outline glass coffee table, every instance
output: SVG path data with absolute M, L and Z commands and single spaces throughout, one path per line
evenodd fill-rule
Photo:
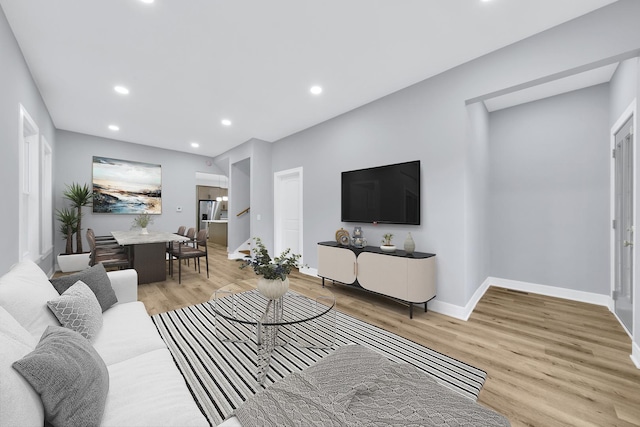
M 289 343 L 299 347 L 316 348 L 330 348 L 334 345 L 336 328 L 335 297 L 329 290 L 322 289 L 317 297 L 308 297 L 289 291 L 279 299 L 269 300 L 257 290 L 236 293 L 232 291 L 218 290 L 210 301 L 215 313 L 215 336 L 222 341 L 234 342 L 255 343 L 257 356 L 255 378 L 261 385 L 268 371 L 272 354 L 275 348 Z

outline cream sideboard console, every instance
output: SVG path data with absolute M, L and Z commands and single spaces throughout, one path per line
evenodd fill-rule
M 400 250 L 390 253 L 384 252 L 377 247 L 369 246 L 361 248 L 343 246 L 331 241 L 318 243 L 318 274 L 323 280 L 327 279 L 348 285 L 355 286 L 408 303 L 410 319 L 413 314 L 413 303 L 424 304 L 425 313 L 427 309 L 427 302 L 436 296 L 435 269 L 435 254 L 416 252 L 408 256 L 405 251 Z

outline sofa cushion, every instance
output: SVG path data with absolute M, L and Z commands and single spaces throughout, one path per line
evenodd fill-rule
M 89 287 L 83 281 L 77 281 L 74 285 L 68 288 L 63 294 L 56 298 L 47 302 L 49 307 L 59 320 L 62 325 L 79 333 L 90 341 L 102 327 L 103 321 L 101 308 L 95 295 Z
M 103 312 L 113 305 L 118 301 L 115 293 L 111 285 L 111 282 L 103 265 L 97 263 L 95 266 L 77 273 L 72 274 L 51 279 L 52 284 L 59 294 L 62 294 L 79 280 L 85 282 L 94 293 L 101 306 Z
M 2 307 L 0 305 L 0 333 L 5 335 L 6 337 L 11 338 L 31 348 L 31 350 L 35 348 L 37 341 L 22 325 L 20 325 L 14 317 Z
M 50 326 L 46 330 L 36 348 L 21 359 L 13 363 L 13 367 L 23 376 L 40 395 L 44 407 L 46 420 L 51 424 L 57 426 L 98 426 L 102 418 L 109 386 L 109 376 L 107 367 L 89 342 L 77 332 L 58 326 Z
M 102 426 L 126 426 L 130 427 L 143 426 L 209 426 L 208 422 L 199 409 L 190 393 L 182 376 L 178 370 L 169 351 L 165 349 L 160 349 L 143 354 L 109 366 L 110 386 Z
M 123 304 L 117 304 L 103 313 L 103 326 L 93 340 L 94 346 L 105 362 L 107 366 L 139 355 L 149 351 L 166 348 L 166 345 L 157 331 L 142 302 L 134 302 Z
M 47 302 L 59 295 L 49 281 L 47 277 L 37 264 L 29 260 L 25 260 L 13 266 L 10 271 L 0 278 L 0 306 L 4 307 L 37 341 L 48 326 L 59 325 L 58 320 L 47 307 Z
M 36 345 L 36 340 L 6 311 L 0 306 L 0 424 L 10 426 L 42 426 L 44 422 L 44 410 L 39 396 L 29 384 L 12 366 L 14 362 L 20 359 L 33 350 Z

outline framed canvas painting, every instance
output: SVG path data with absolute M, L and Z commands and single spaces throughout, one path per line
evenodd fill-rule
M 153 214 L 161 214 L 162 207 L 161 200 L 161 165 L 93 156 L 93 213 L 135 214 L 146 213 Z

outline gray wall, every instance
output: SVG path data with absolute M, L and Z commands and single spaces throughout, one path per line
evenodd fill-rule
M 468 301 L 477 288 L 490 274 L 489 256 L 490 252 L 490 234 L 488 230 L 489 170 L 489 114 L 483 102 L 477 102 L 468 106 L 467 134 L 465 184 L 465 211 L 465 259 L 467 263 L 465 270 L 465 297 Z
M 354 224 L 340 223 L 340 171 L 418 159 L 422 160 L 422 225 L 413 227 L 364 225 L 365 236 L 375 245 L 386 231 L 396 234 L 396 243 L 401 243 L 408 231 L 412 232 L 418 251 L 437 253 L 437 301 L 464 307 L 480 284 L 488 261 L 481 253 L 481 237 L 475 229 L 483 220 L 472 218 L 473 212 L 483 213 L 482 202 L 468 193 L 478 190 L 482 192 L 482 185 L 473 183 L 473 177 L 482 175 L 483 160 L 482 143 L 474 154 L 468 154 L 470 140 L 482 141 L 482 136 L 469 136 L 469 114 L 465 105 L 466 101 L 579 67 L 587 67 L 609 58 L 626 56 L 640 47 L 640 1 L 621 0 L 607 7 L 477 59 L 311 128 L 273 143 L 273 172 L 302 166 L 304 170 L 304 244 L 305 262 L 311 267 L 317 267 L 317 241 L 332 240 L 336 229 L 343 227 L 351 230 Z M 568 229 L 559 229 L 563 241 L 571 237 Z M 601 274 L 601 267 L 593 266 L 595 275 Z M 526 280 L 527 272 L 523 273 L 514 278 Z M 468 242 L 473 242 L 473 249 L 464 249 Z M 472 207 L 472 213 L 465 213 L 466 207 Z M 587 286 L 584 291 L 594 291 L 593 287 Z M 584 265 L 591 272 L 592 266 Z
M 260 237 L 267 248 L 273 250 L 273 179 L 271 163 L 272 153 L 271 155 L 272 143 L 257 139 L 252 139 L 216 157 L 213 162 L 223 170 L 230 171 L 229 194 L 230 203 L 229 222 L 229 251 L 232 253 L 249 238 Z M 250 214 L 239 217 L 235 215 L 250 206 Z M 247 170 L 242 171 L 238 168 L 245 168 L 244 163 L 249 165 Z M 236 173 L 232 165 L 236 165 Z M 261 219 L 257 219 L 259 214 Z
M 0 8 L 0 151 L 0 168 L 2 172 L 3 183 L 0 187 L 0 196 L 3 206 L 0 216 L 3 226 L 4 243 L 0 248 L 0 272 L 4 272 L 19 259 L 18 246 L 19 238 L 18 234 L 19 196 L 18 190 L 19 174 L 18 166 L 19 160 L 18 146 L 19 124 L 19 105 L 22 104 L 39 127 L 40 134 L 44 136 L 55 152 L 56 143 L 53 124 L 51 119 L 6 19 L 4 13 Z M 52 270 L 54 257 L 51 255 L 38 263 L 46 273 Z
M 490 270 L 492 276 L 601 294 L 609 294 L 610 278 L 609 240 L 610 234 L 610 156 L 608 124 L 609 84 L 594 87 L 490 113 L 490 212 L 489 216 L 490 254 Z
M 66 184 L 75 183 L 92 185 L 92 156 L 99 156 L 162 165 L 162 214 L 153 216 L 154 222 L 148 229 L 176 232 L 179 226 L 196 227 L 196 172 L 202 172 L 220 174 L 221 170 L 215 165 L 208 166 L 212 158 L 146 146 L 71 132 L 58 130 L 56 134 L 57 144 L 55 154 L 54 173 L 56 177 L 56 183 L 54 187 L 54 205 L 57 209 L 68 205 L 62 196 Z M 83 233 L 89 228 L 93 228 L 97 235 L 103 235 L 115 230 L 130 230 L 134 215 L 93 213 L 89 206 L 83 209 Z M 55 238 L 57 253 L 64 249 L 64 241 L 60 233 L 56 233 Z M 87 239 L 83 239 L 84 251 L 88 250 Z M 177 206 L 182 207 L 182 212 L 177 212 Z

